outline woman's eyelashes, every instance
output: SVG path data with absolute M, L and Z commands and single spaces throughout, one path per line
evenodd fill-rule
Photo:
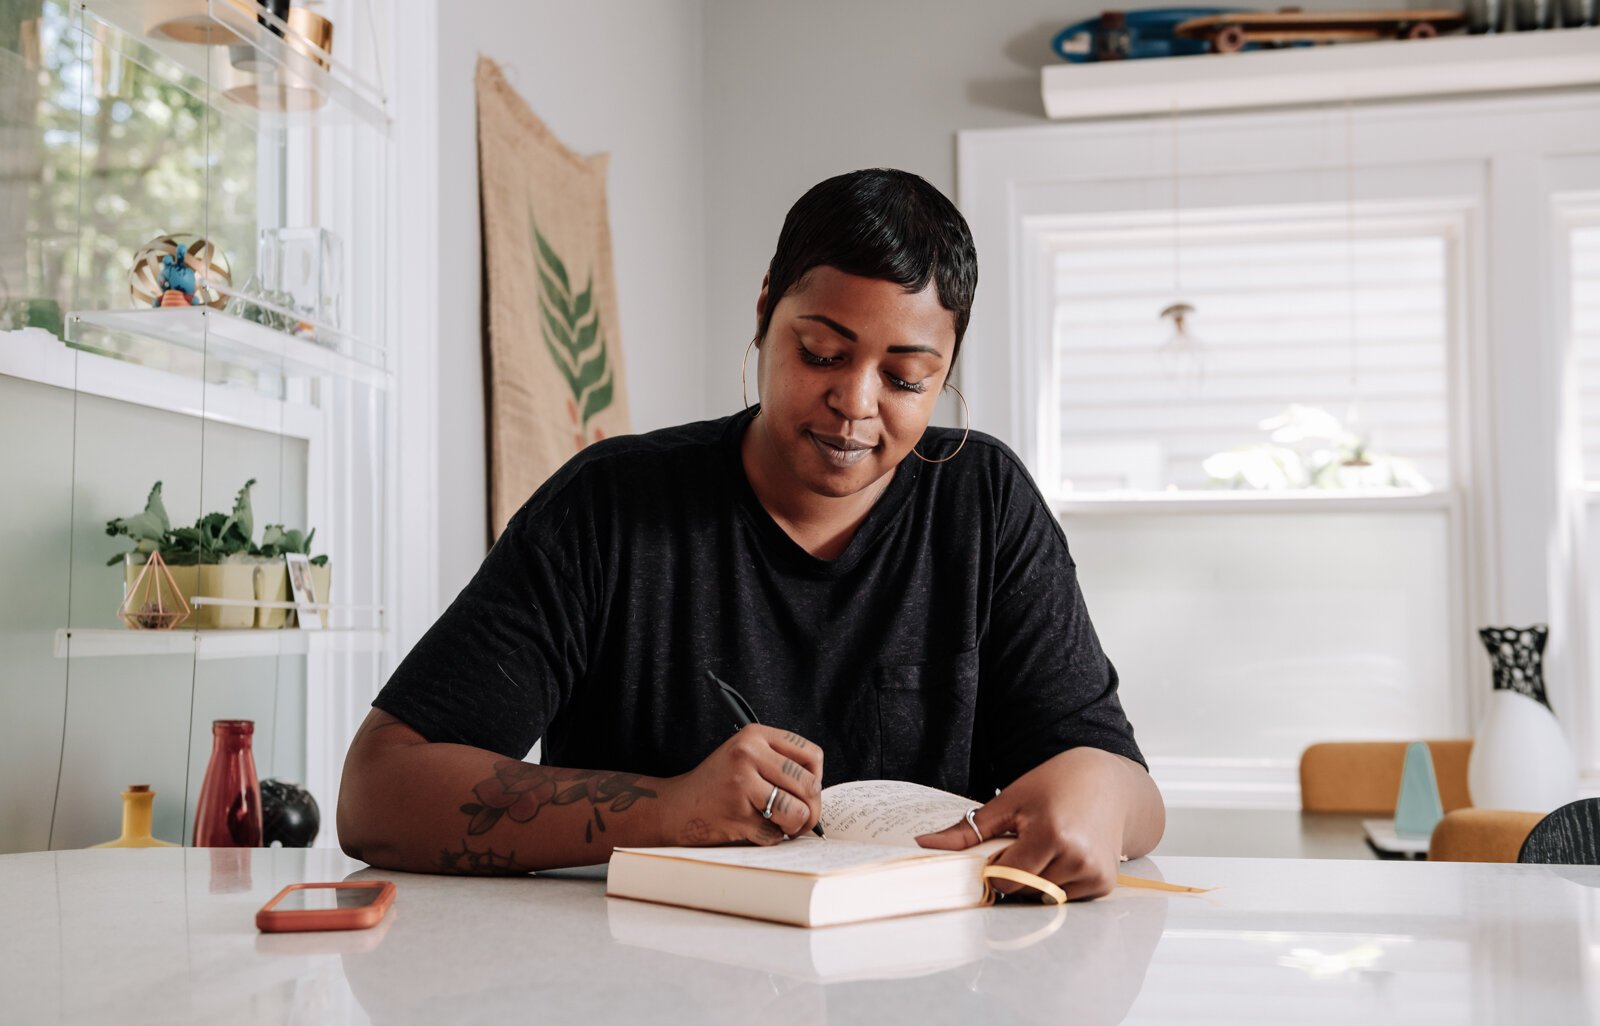
M 841 358 L 837 356 L 826 356 L 813 352 L 802 343 L 798 347 L 798 352 L 803 362 L 814 366 L 832 366 L 838 363 Z M 885 370 L 885 377 L 895 388 L 912 393 L 922 393 L 927 390 L 927 381 L 911 382 L 903 379 Z
M 839 357 L 833 356 L 824 356 L 814 353 L 802 343 L 798 347 L 798 351 L 803 362 L 818 366 L 828 366 L 838 362 Z

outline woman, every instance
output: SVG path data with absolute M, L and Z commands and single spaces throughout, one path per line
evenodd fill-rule
M 927 847 L 960 848 L 1012 831 L 1019 838 L 999 860 L 1064 885 L 1072 897 L 1095 897 L 1113 886 L 1120 855 L 1141 856 L 1159 840 L 1165 814 L 1116 697 L 1116 674 L 1097 645 L 1060 527 L 1011 451 L 983 434 L 927 427 L 967 326 L 978 270 L 966 222 L 936 189 L 907 172 L 871 169 L 818 184 L 790 210 L 756 305 L 759 406 L 730 417 L 594 444 L 565 465 L 514 517 L 473 580 L 395 672 L 351 745 L 337 815 L 344 850 L 376 866 L 450 872 L 511 872 L 605 861 L 614 846 L 778 842 L 818 823 L 822 784 L 865 778 L 907 778 L 984 801 L 972 819 L 920 839 Z M 735 732 L 707 672 L 738 687 L 764 724 Z M 517 761 L 541 738 L 543 766 Z

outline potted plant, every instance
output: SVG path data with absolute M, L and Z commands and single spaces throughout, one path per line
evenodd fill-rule
M 175 573 L 179 567 L 194 567 L 195 595 L 247 602 L 255 602 L 255 569 L 250 556 L 253 521 L 249 493 L 256 480 L 250 478 L 237 494 L 232 514 L 214 512 L 201 517 L 193 527 L 170 529 L 160 551 Z M 257 610 L 251 605 L 202 605 L 195 608 L 192 625 L 202 629 L 238 629 L 251 627 Z
M 174 583 L 192 610 L 189 616 L 174 624 L 175 628 L 192 627 L 199 611 L 193 604 L 193 598 L 198 592 L 198 560 L 190 560 L 187 565 L 179 563 L 179 551 L 170 545 L 171 526 L 162 499 L 162 482 L 156 481 L 148 495 L 144 511 L 133 516 L 107 521 L 106 532 L 113 537 L 125 535 L 134 541 L 134 549 L 111 558 L 106 565 L 124 564 L 125 593 L 134 586 L 141 570 L 150 554 L 159 551 L 168 563 L 168 568 Z
M 125 535 L 135 540 L 134 550 L 113 558 L 108 565 L 124 561 L 126 586 L 131 585 L 149 554 L 158 550 L 169 567 L 175 583 L 193 609 L 191 615 L 174 626 L 208 629 L 236 629 L 252 627 L 257 621 L 258 582 L 266 562 L 250 540 L 254 525 L 249 493 L 256 481 L 250 478 L 237 493 L 232 513 L 213 512 L 202 517 L 190 528 L 172 528 L 161 498 L 161 482 L 157 482 L 149 495 L 144 512 L 133 517 L 113 519 L 107 523 L 107 535 Z M 244 605 L 194 605 L 195 596 L 236 600 Z
M 282 557 L 286 554 L 295 553 L 308 555 L 318 603 L 328 603 L 331 586 L 331 575 L 327 555 L 310 556 L 310 546 L 315 534 L 314 528 L 308 533 L 278 525 L 267 525 L 263 531 L 262 542 L 255 552 L 274 561 L 271 576 L 261 578 L 272 595 L 260 594 L 258 600 L 281 602 L 288 601 L 289 595 L 287 572 Z M 260 608 L 257 623 L 259 627 L 282 627 L 286 625 L 289 613 L 288 609 Z

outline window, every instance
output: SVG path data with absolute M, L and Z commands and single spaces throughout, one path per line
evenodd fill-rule
M 1449 480 L 1448 366 L 1453 244 L 1451 225 L 1365 219 L 1359 226 L 1335 209 L 1319 218 L 1280 216 L 1268 209 L 1210 213 L 1204 225 L 1179 230 L 1123 227 L 1065 232 L 1050 238 L 1054 284 L 1053 330 L 1059 411 L 1060 492 L 1183 490 L 1209 488 L 1355 490 L 1447 487 Z
M 981 341 L 959 371 L 977 423 L 1005 439 L 1025 462 L 1063 520 L 1097 630 L 1123 681 L 1123 700 L 1170 804 L 1295 806 L 1298 754 L 1315 740 L 1469 735 L 1490 687 L 1477 626 L 1537 620 L 1574 624 L 1579 592 L 1588 598 L 1588 652 L 1569 629 L 1549 682 L 1591 780 L 1600 779 L 1600 702 L 1590 698 L 1600 657 L 1600 454 L 1600 142 L 1596 97 L 1589 93 L 1143 118 L 961 133 L 959 196 L 977 241 L 985 275 L 968 333 Z M 1561 387 L 1575 380 L 1588 515 L 1583 551 L 1572 550 L 1553 472 L 1567 451 Z M 1569 254 L 1574 344 L 1567 365 L 1552 358 L 1566 314 Z M 1581 211 L 1551 201 L 1581 196 Z

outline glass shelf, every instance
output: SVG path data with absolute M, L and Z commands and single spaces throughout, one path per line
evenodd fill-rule
M 206 660 L 347 652 L 380 652 L 385 634 L 379 629 L 341 629 L 301 630 L 297 628 L 221 630 L 135 630 L 123 628 L 58 628 L 54 637 L 54 655 L 58 658 L 85 658 L 135 656 L 191 656 L 198 660 Z
M 228 385 L 222 366 L 202 368 L 219 372 L 204 382 L 197 373 L 190 376 L 120 355 L 115 358 L 80 346 L 65 345 L 56 335 L 36 327 L 13 331 L 0 331 L 0 375 L 147 407 L 299 439 L 311 439 L 322 431 L 322 416 L 317 407 Z
M 383 88 L 352 73 L 344 64 L 251 0 L 84 0 L 83 9 L 93 18 L 115 28 L 209 85 L 222 105 L 253 116 L 348 116 L 387 134 L 390 122 Z
M 0 301 L 0 424 L 9 439 L 0 468 L 14 495 L 0 518 L 27 538 L 0 557 L 0 580 L 29 582 L 0 603 L 0 662 L 9 677 L 37 685 L 5 709 L 25 743 L 0 744 L 0 808 L 22 810 L 0 824 L 0 850 L 71 849 L 103 838 L 103 797 L 139 778 L 168 793 L 196 793 L 215 717 L 270 723 L 262 765 L 321 794 L 337 794 L 337 761 L 322 757 L 345 746 L 391 661 L 393 638 L 384 628 L 392 567 L 392 384 L 399 359 L 387 348 L 394 214 L 390 204 L 392 125 L 385 95 L 387 38 L 373 15 L 393 16 L 393 5 L 327 0 L 316 9 L 334 21 L 333 45 L 320 51 L 250 0 L 28 0 L 0 7 L 0 125 L 7 168 Z M 275 523 L 306 531 L 338 572 L 326 630 L 291 628 L 131 630 L 114 617 L 127 573 L 105 563 L 123 544 L 106 537 L 107 522 L 137 514 L 156 481 L 174 529 L 233 508 L 243 483 L 252 480 L 253 544 Z M 162 309 L 129 298 L 137 255 L 162 238 L 207 243 L 190 263 L 206 288 L 242 304 Z M 261 613 L 289 613 L 274 577 Z M 156 28 L 182 18 L 198 42 Z M 281 617 L 241 615 L 204 621 L 280 623 Z
M 128 354 L 96 344 L 96 330 L 131 335 L 202 353 L 236 364 L 293 376 L 334 376 L 386 390 L 390 376 L 381 362 L 367 362 L 330 347 L 204 306 L 79 311 L 68 313 L 66 328 L 69 343 L 91 351 L 128 359 Z M 325 329 L 318 330 L 348 349 L 371 348 Z

